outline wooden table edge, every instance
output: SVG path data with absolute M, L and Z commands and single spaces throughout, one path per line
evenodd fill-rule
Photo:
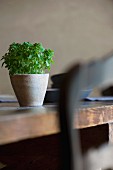
M 14 142 L 25 139 L 39 137 L 53 134 L 58 133 L 60 132 L 59 123 L 58 112 L 56 109 L 50 108 L 47 112 L 45 107 L 44 111 L 40 109 L 37 110 L 37 113 L 19 114 L 15 115 L 15 114 L 7 115 L 4 114 L 0 115 L 1 116 L 0 123 L 0 144 L 6 144 L 12 142 Z M 84 108 L 77 110 L 77 112 L 75 115 L 74 124 L 74 128 L 86 128 L 90 127 L 104 124 L 113 122 L 113 105 L 110 105 L 106 106 L 101 106 L 89 108 Z

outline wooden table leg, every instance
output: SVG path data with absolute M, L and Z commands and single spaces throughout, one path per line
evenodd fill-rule
M 109 135 L 108 133 L 109 137 L 109 143 L 113 143 L 113 123 L 109 123 L 108 126 L 109 124 Z
M 108 124 L 109 128 L 109 143 L 112 143 L 113 145 L 113 123 L 110 123 Z M 113 168 L 111 169 L 112 170 L 113 170 Z

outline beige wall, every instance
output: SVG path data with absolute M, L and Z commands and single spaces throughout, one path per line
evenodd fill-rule
M 113 49 L 113 0 L 0 0 L 0 58 L 5 53 L 8 48 L 9 44 L 15 41 L 16 42 L 30 41 L 31 42 L 42 42 L 44 46 L 52 48 L 55 52 L 55 63 L 52 67 L 50 74 L 54 74 L 62 72 L 70 65 L 74 62 L 80 59 L 87 59 L 102 55 Z M 0 69 L 0 94 L 5 93 L 13 93 L 8 76 L 8 72 L 4 69 Z

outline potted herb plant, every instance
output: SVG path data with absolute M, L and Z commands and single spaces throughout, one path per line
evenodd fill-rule
M 38 106 L 43 104 L 44 99 L 47 88 L 48 83 L 49 73 L 46 73 L 46 70 L 50 70 L 51 66 L 53 62 L 54 51 L 50 49 L 45 49 L 42 45 L 41 43 L 35 43 L 33 44 L 28 42 L 20 43 L 15 43 L 15 42 L 10 45 L 7 53 L 5 53 L 4 57 L 3 55 L 1 60 L 3 60 L 2 65 L 2 66 L 6 65 L 4 66 L 9 70 L 10 80 L 16 96 L 21 107 L 22 106 Z

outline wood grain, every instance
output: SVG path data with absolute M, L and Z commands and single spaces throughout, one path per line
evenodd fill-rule
M 3 107 L 3 104 L 0 108 L 0 144 L 4 144 L 30 138 L 38 137 L 53 134 L 60 132 L 59 125 L 59 117 L 58 112 L 56 106 L 47 106 L 31 108 L 19 107 L 15 105 L 16 106 L 10 107 Z M 78 110 L 76 116 L 75 114 L 74 123 L 74 128 L 83 128 L 95 126 L 113 122 L 113 105 L 104 105 L 100 104 L 102 105 L 97 106 L 79 109 Z
M 100 105 L 102 106 L 91 107 L 93 108 L 87 108 L 79 109 L 79 110 L 76 115 L 74 121 L 74 127 L 77 128 L 83 128 L 99 125 L 108 123 L 113 122 L 113 105 L 102 105 L 104 106 Z

